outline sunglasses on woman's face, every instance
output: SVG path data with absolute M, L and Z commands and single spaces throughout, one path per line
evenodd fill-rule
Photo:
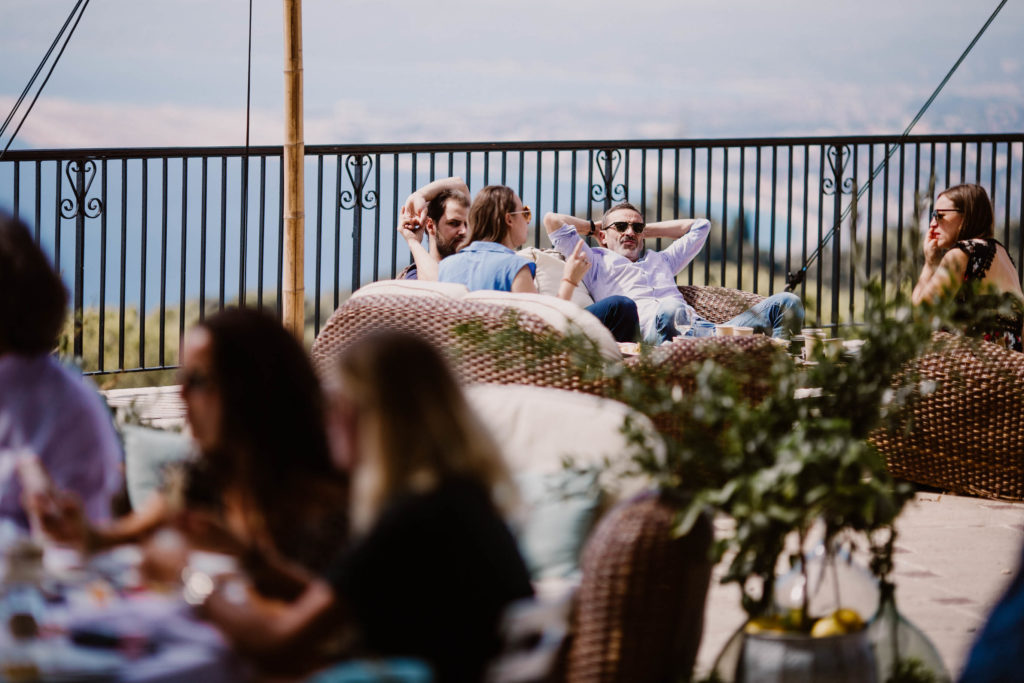
M 933 210 L 931 213 L 931 219 L 937 221 L 941 221 L 945 219 L 947 213 L 962 213 L 962 211 L 955 209 L 945 209 L 943 210 Z
M 614 229 L 620 233 L 624 233 L 631 227 L 635 235 L 639 235 L 642 234 L 646 226 L 641 222 L 632 222 L 620 221 L 609 224 L 605 229 Z
M 523 214 L 526 221 L 528 224 L 532 218 L 532 211 L 530 207 L 524 205 L 523 210 L 517 211 L 509 212 L 509 215 Z

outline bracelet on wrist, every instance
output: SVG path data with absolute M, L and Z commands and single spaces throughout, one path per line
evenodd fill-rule
M 590 226 L 590 231 L 587 236 L 589 237 L 593 235 L 596 231 L 596 226 L 595 222 L 591 219 L 589 220 Z
M 571 279 L 563 277 L 561 281 L 566 282 L 570 284 L 574 287 L 577 287 L 579 283 L 577 282 L 573 282 Z

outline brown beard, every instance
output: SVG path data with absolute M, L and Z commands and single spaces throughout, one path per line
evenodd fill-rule
M 435 231 L 434 235 L 431 236 L 435 241 L 437 248 L 438 254 L 442 259 L 455 253 L 460 245 L 461 241 L 457 238 L 447 241 L 442 240 Z

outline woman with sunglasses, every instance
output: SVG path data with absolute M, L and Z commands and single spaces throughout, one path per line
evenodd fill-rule
M 936 198 L 928 230 L 923 243 L 925 263 L 912 295 L 913 304 L 935 303 L 945 296 L 953 296 L 957 305 L 957 317 L 961 319 L 967 333 L 1018 351 L 1022 351 L 1022 327 L 1024 323 L 1024 295 L 1017 270 L 1005 247 L 994 238 L 994 219 L 992 205 L 984 188 L 975 184 L 961 184 L 946 189 Z
M 186 464 L 183 477 L 171 477 L 169 487 L 152 495 L 136 512 L 102 525 L 93 526 L 73 497 L 60 496 L 56 512 L 43 519 L 51 536 L 95 550 L 121 543 L 145 540 L 160 528 L 176 527 L 193 543 L 255 561 L 269 555 L 287 558 L 313 572 L 323 568 L 347 533 L 347 477 L 333 466 L 326 428 L 324 403 L 318 381 L 302 347 L 272 316 L 250 309 L 226 309 L 193 326 L 184 338 L 180 388 L 198 457 Z M 160 575 L 170 575 L 171 566 L 161 567 Z
M 514 250 L 522 246 L 527 240 L 532 212 L 511 189 L 505 186 L 493 185 L 481 189 L 470 207 L 467 243 L 458 253 L 441 260 L 437 280 L 464 284 L 471 290 L 494 290 L 524 293 L 538 293 L 534 280 L 536 266 L 533 262 L 516 254 Z M 617 342 L 637 341 L 639 325 L 635 302 L 622 296 L 599 301 L 587 307 L 612 333 Z M 567 256 L 557 296 L 568 301 L 591 265 L 580 244 Z
M 226 586 L 216 588 L 202 606 L 202 612 L 228 636 L 236 650 L 264 665 L 279 662 L 306 668 L 318 664 L 307 657 L 308 648 L 333 628 L 350 627 L 355 651 L 368 657 L 413 657 L 429 665 L 438 683 L 482 680 L 487 661 L 499 650 L 499 616 L 510 602 L 533 595 L 528 573 L 505 521 L 518 500 L 510 474 L 494 440 L 472 410 L 441 352 L 415 336 L 392 331 L 378 331 L 355 342 L 342 353 L 329 380 L 330 416 L 337 466 L 352 469 L 352 539 L 322 576 L 310 579 L 301 593 L 286 605 L 234 600 Z M 394 410 L 397 405 L 416 405 L 413 411 Z

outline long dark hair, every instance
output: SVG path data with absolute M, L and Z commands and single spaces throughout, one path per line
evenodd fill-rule
M 277 319 L 250 309 L 229 308 L 197 324 L 209 332 L 212 340 L 212 379 L 221 394 L 222 413 L 220 452 L 203 454 L 215 478 L 244 496 L 247 517 L 265 530 L 285 555 L 330 550 L 299 547 L 301 518 L 324 512 L 316 508 L 335 508 L 341 513 L 347 508 L 346 476 L 333 466 L 327 441 L 323 396 L 316 376 L 302 347 Z
M 42 250 L 35 242 L 27 226 L 7 214 L 0 213 L 0 354 L 9 352 L 31 355 L 53 351 L 64 324 L 68 294 L 61 279 Z

